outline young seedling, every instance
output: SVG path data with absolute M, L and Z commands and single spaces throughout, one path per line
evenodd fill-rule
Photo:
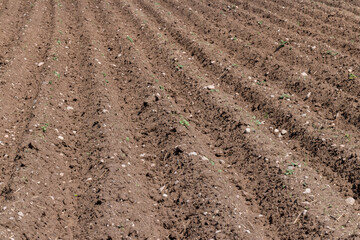
M 357 78 L 357 76 L 352 73 L 350 73 L 349 76 L 349 80 L 353 80 Z
M 61 44 L 61 40 L 58 39 L 57 42 L 58 46 L 59 45 Z
M 54 71 L 54 75 L 59 78 L 60 78 L 60 73 L 56 71 Z
M 255 120 L 255 122 L 257 125 L 261 125 L 263 123 L 261 121 L 257 120 Z
M 41 127 L 42 131 L 45 133 L 47 129 L 48 125 L 48 123 L 46 123 L 42 126 Z
M 179 70 L 184 68 L 184 66 L 180 64 L 178 64 L 177 66 L 176 64 L 176 69 Z
M 338 53 L 330 50 L 329 49 L 326 53 L 329 55 L 334 56 L 338 55 Z
M 179 122 L 180 122 L 181 125 L 186 127 L 187 129 L 189 125 L 190 125 L 188 121 L 186 119 L 182 118 L 181 118 Z
M 130 141 L 130 138 L 128 137 L 127 136 L 125 140 L 128 142 Z
M 135 41 L 129 36 L 125 37 L 132 43 Z
M 237 37 L 233 37 L 232 40 L 235 41 L 237 40 Z
M 264 24 L 263 23 L 263 21 L 258 21 L 257 23 L 260 25 Z
M 290 95 L 283 93 L 285 94 L 283 94 L 278 98 L 281 99 L 290 99 Z
M 288 42 L 283 40 L 280 40 L 280 47 L 284 47 L 287 43 L 288 45 Z
M 279 51 L 281 48 L 285 47 L 286 44 L 287 46 L 288 42 L 287 41 L 281 40 L 280 39 L 279 45 L 275 50 L 275 52 Z
M 345 134 L 345 136 L 348 140 L 349 142 L 351 139 L 351 138 L 350 134 Z
M 295 171 L 294 169 L 287 169 L 285 173 L 285 175 L 293 175 Z
M 164 86 L 160 85 L 159 88 L 159 89 L 163 91 L 165 89 Z

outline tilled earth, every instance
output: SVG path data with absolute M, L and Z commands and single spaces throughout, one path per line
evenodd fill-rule
M 360 239 L 360 2 L 355 0 L 332 1 L 328 0 L 218 0 L 105 0 L 24 0 L 20 1 L 0 0 L 0 168 L 0 239 L 281 239 Z

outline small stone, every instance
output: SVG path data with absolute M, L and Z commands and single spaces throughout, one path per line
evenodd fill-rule
M 282 130 L 281 133 L 283 135 L 285 135 L 287 132 L 287 130 Z
M 307 194 L 311 193 L 311 189 L 310 188 L 306 188 L 304 192 L 302 193 Z
M 191 152 L 187 154 L 190 156 L 197 156 L 197 153 L 195 152 Z
M 354 205 L 355 203 L 355 199 L 351 197 L 350 197 L 346 199 L 346 203 L 350 205 Z
M 304 77 L 308 76 L 306 72 L 302 72 L 301 75 Z
M 207 158 L 208 157 L 203 156 L 202 155 L 201 160 L 206 161 L 210 160 Z
M 18 214 L 20 217 L 24 217 L 24 214 L 22 212 L 18 212 Z
M 205 86 L 204 88 L 210 90 L 215 89 L 215 86 L 213 85 L 207 85 L 209 86 Z
M 251 129 L 250 128 L 246 128 L 245 131 L 246 133 L 250 133 L 251 131 Z
M 277 129 L 275 129 L 274 132 L 277 133 L 280 131 Z
M 294 170 L 295 167 L 293 166 L 288 166 L 288 168 L 286 169 L 290 170 Z
M 67 106 L 67 110 L 73 110 L 73 107 L 69 106 Z
M 57 137 L 61 140 L 64 140 L 64 137 L 60 135 L 60 136 Z
M 168 195 L 167 194 L 163 194 L 163 197 L 168 197 Z
M 37 66 L 39 67 L 43 65 L 44 63 L 45 62 L 40 62 Z

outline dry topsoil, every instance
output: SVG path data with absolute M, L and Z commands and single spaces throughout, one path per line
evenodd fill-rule
M 217 1 L 163 0 L 55 0 L 12 1 L 2 0 L 0 4 L 0 168 L 0 239 L 273 239 L 360 239 L 360 38 L 360 3 L 353 0 L 332 1 L 328 0 L 221 0 Z

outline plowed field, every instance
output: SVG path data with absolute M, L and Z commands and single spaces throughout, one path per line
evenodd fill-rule
M 0 239 L 201 239 L 360 239 L 360 2 L 356 0 L 217 0 L 105 0 L 0 0 Z

